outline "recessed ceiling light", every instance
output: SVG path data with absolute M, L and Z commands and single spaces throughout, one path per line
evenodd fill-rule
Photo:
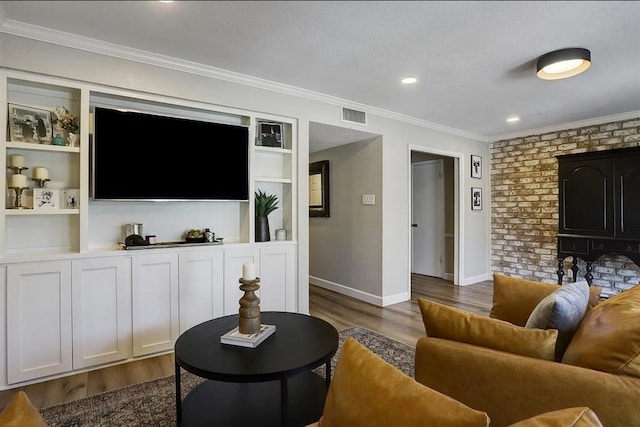
M 521 119 L 520 118 L 516 116 L 511 116 L 513 117 L 509 117 L 505 120 L 510 123 L 517 122 Z
M 417 82 L 417 78 L 413 77 L 407 77 L 402 79 L 401 78 L 401 83 L 408 85 L 413 84 L 414 84 Z
M 173 0 L 157 0 L 161 3 L 173 3 Z
M 590 51 L 582 48 L 569 48 L 551 52 L 541 56 L 537 62 L 537 76 L 542 79 L 549 80 L 561 79 L 574 76 L 583 72 L 589 68 L 591 64 Z

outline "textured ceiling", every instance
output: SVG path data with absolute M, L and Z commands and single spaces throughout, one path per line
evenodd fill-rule
M 369 106 L 476 135 L 492 140 L 565 124 L 638 111 L 640 106 L 640 2 L 632 1 L 540 1 L 469 1 L 439 2 L 401 1 L 300 1 L 178 1 L 167 5 L 152 1 L 69 1 L 2 1 L 5 20 L 0 30 L 19 27 L 25 23 L 190 61 L 336 97 L 358 105 Z M 594 65 L 583 74 L 566 80 L 544 81 L 535 78 L 535 60 L 545 52 L 568 47 L 590 48 Z M 400 77 L 414 74 L 420 82 L 410 88 L 399 84 Z M 509 124 L 504 121 L 510 114 L 522 117 L 519 123 Z

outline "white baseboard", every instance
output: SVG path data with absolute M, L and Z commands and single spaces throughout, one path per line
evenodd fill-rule
M 380 307 L 384 307 L 393 304 L 410 300 L 410 294 L 405 292 L 386 297 L 382 297 L 336 283 L 313 276 L 309 276 L 309 282 L 314 285 L 366 302 Z
M 469 277 L 465 279 L 462 280 L 459 285 L 464 286 L 474 284 L 480 282 L 491 280 L 492 280 L 492 276 L 489 274 L 483 274 L 472 277 Z
M 454 273 L 443 273 L 441 278 L 448 281 L 453 281 L 454 279 Z

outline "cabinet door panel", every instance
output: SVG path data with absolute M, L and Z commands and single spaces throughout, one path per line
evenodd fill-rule
M 7 307 L 7 355 L 8 383 L 10 384 L 70 371 L 72 364 L 71 262 L 67 261 L 18 264 L 7 266 L 7 298 L 10 302 Z
M 224 295 L 224 260 L 222 251 L 183 253 L 179 255 L 179 293 L 180 333 L 200 323 L 223 315 Z
M 271 246 L 260 249 L 260 268 L 261 290 L 260 298 L 261 300 L 261 310 L 266 311 L 295 311 L 296 298 L 295 285 L 295 251 L 293 245 L 284 245 L 280 246 Z
M 616 236 L 627 238 L 640 238 L 640 156 L 632 156 L 617 159 L 615 164 L 616 170 L 617 197 L 619 201 L 619 208 L 616 213 Z
M 73 332 L 73 364 L 76 369 L 127 359 L 131 352 L 131 274 L 129 258 L 111 258 L 73 261 L 72 268 Z
M 599 235 L 613 235 L 613 215 L 614 211 L 613 194 L 613 170 L 610 160 L 591 160 L 560 161 L 559 166 L 560 228 L 560 233 Z
M 136 256 L 132 260 L 133 316 L 133 353 L 135 357 L 162 351 L 172 350 L 179 333 L 178 304 L 178 254 L 157 254 Z

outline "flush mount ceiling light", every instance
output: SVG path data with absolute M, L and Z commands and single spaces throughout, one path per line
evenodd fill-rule
M 583 72 L 591 66 L 590 51 L 582 48 L 567 48 L 548 53 L 540 57 L 537 62 L 537 76 L 542 79 L 547 80 L 552 80 L 565 78 L 574 76 Z
M 414 84 L 417 82 L 417 78 L 413 77 L 408 77 L 401 79 L 401 83 L 406 84 L 404 85 L 409 85 Z

